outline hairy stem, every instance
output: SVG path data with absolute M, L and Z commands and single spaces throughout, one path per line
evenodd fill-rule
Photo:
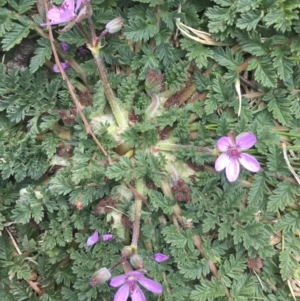
M 99 55 L 99 51 L 95 49 L 91 48 L 90 49 L 91 51 L 95 60 L 99 75 L 104 87 L 105 94 L 107 98 L 111 108 L 114 116 L 117 122 L 118 126 L 122 128 L 122 129 L 126 129 L 128 127 L 128 123 L 119 105 L 112 89 L 111 88 L 109 83 L 107 77 L 105 70 L 100 57 Z
M 61 65 L 57 52 L 56 48 L 55 48 L 53 35 L 51 25 L 47 26 L 49 33 L 49 37 L 52 49 L 56 64 L 57 64 L 62 75 L 63 80 L 66 82 L 68 88 L 72 98 L 74 102 L 78 112 L 84 124 L 87 133 L 91 135 L 93 139 L 101 151 L 107 159 L 111 165 L 112 161 L 109 155 L 102 146 L 101 144 L 92 130 L 83 112 L 83 108 L 76 95 L 74 91 L 74 87 L 73 86 L 69 80 L 64 70 Z M 45 0 L 45 6 L 47 12 L 48 10 L 48 4 Z
M 131 246 L 137 247 L 138 239 L 139 238 L 140 226 L 141 211 L 142 205 L 142 200 L 140 197 L 136 197 L 135 200 L 134 215 L 133 230 L 132 241 Z M 137 179 L 136 182 L 136 189 L 138 193 L 143 194 L 144 188 L 144 183 L 143 179 Z

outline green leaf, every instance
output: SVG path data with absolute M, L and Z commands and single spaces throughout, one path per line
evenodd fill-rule
M 190 39 L 184 38 L 180 40 L 180 43 L 182 48 L 187 50 L 187 57 L 188 57 L 190 61 L 195 60 L 195 62 L 198 68 L 200 68 L 207 67 L 208 63 L 208 58 L 212 58 L 213 54 L 212 50 L 208 47 L 206 47 L 200 43 Z
M 237 25 L 236 26 L 241 29 L 246 29 L 246 31 L 250 31 L 255 29 L 260 20 L 262 16 L 262 12 L 259 10 L 252 10 L 245 13 L 241 14 L 241 19 L 240 17 L 237 21 Z
M 148 20 L 140 19 L 136 19 L 138 20 L 130 20 L 128 25 L 125 25 L 123 31 L 124 35 L 128 38 L 126 39 L 131 39 L 136 42 L 139 41 L 147 41 L 151 38 L 155 36 L 159 31 L 159 27 L 155 24 L 150 24 L 146 21 Z
M 174 61 L 174 57 L 175 49 L 168 41 L 167 43 L 163 42 L 162 42 L 155 48 L 155 52 L 162 61 L 165 66 L 170 66 Z
M 14 250 L 12 245 L 10 242 L 10 241 L 6 235 L 2 235 L 1 237 L 0 235 L 0 266 L 3 267 L 10 261 L 12 260 L 13 252 Z
M 191 295 L 190 296 L 191 300 L 196 301 L 213 301 L 217 299 L 219 297 L 224 297 L 225 295 L 225 289 L 221 282 L 216 279 L 216 278 L 212 277 L 210 282 L 209 280 L 204 279 L 201 281 L 201 285 L 196 285 L 194 290 L 191 291 Z
M 24 26 L 19 24 L 15 24 L 15 25 L 11 31 L 10 30 L 9 34 L 6 34 L 2 41 L 3 49 L 5 51 L 7 51 L 14 47 L 15 45 L 20 43 L 21 42 L 23 38 L 27 37 L 30 31 L 31 26 L 27 25 L 28 26 Z
M 275 91 L 271 91 L 266 94 L 263 98 L 263 100 L 267 102 L 268 109 L 273 115 L 275 119 L 279 121 L 282 125 L 286 125 L 290 126 L 291 125 L 292 117 L 291 102 L 287 97 L 287 91 L 282 89 L 276 89 Z
M 237 31 L 236 36 L 238 41 L 242 47 L 243 50 L 250 53 L 254 55 L 260 56 L 265 54 L 266 53 L 265 46 L 262 42 L 261 37 L 258 32 L 254 32 L 250 33 L 245 31 Z
M 206 15 L 209 19 L 209 20 L 208 26 L 210 33 L 224 33 L 226 34 L 222 35 L 221 41 L 222 40 L 227 36 L 226 31 L 228 25 L 233 25 L 235 22 L 235 11 L 231 9 L 229 8 L 231 7 L 221 7 L 216 5 L 212 7 L 207 8 Z
M 19 0 L 18 11 L 19 14 L 23 14 L 27 11 L 32 8 L 32 7 L 36 2 L 36 0 Z
M 268 191 L 267 186 L 266 176 L 265 173 L 261 172 L 255 174 L 253 178 L 254 179 L 251 185 L 249 193 L 248 200 L 249 204 L 253 205 L 254 206 L 259 206 L 261 203 L 265 195 Z
M 240 64 L 241 65 L 243 62 L 243 58 L 241 52 L 239 52 L 233 53 L 229 47 L 226 47 L 225 50 L 223 48 L 219 47 L 214 49 L 214 59 L 222 66 L 226 67 L 228 70 L 237 71 Z
M 107 176 L 112 179 L 121 180 L 124 176 L 124 180 L 128 182 L 135 177 L 135 167 L 132 161 L 127 157 L 124 156 L 120 158 L 119 162 L 116 162 L 110 165 L 107 170 L 106 175 Z
M 222 279 L 222 276 L 230 277 L 232 279 L 236 279 L 236 280 L 240 278 L 242 273 L 246 270 L 246 262 L 247 260 L 245 256 L 241 253 L 236 253 L 235 256 L 231 254 L 228 260 L 225 261 L 219 270 L 219 272 Z
M 217 75 L 213 80 L 211 84 L 211 89 L 209 92 L 205 101 L 205 110 L 207 115 L 214 113 L 217 108 L 225 106 L 225 104 L 229 101 L 227 100 L 235 99 L 234 94 L 234 90 L 231 84 L 223 80 L 221 76 Z
M 277 212 L 278 210 L 282 210 L 287 206 L 295 203 L 295 197 L 300 195 L 300 189 L 289 182 L 287 181 L 283 181 L 285 182 L 280 182 L 277 187 L 273 192 L 273 194 L 269 199 L 270 201 L 268 202 L 267 211 L 272 212 Z
M 270 57 L 266 56 L 262 56 L 255 59 L 252 59 L 249 64 L 248 69 L 251 70 L 255 70 L 254 73 L 255 79 L 262 84 L 267 87 L 277 87 L 276 74 L 271 61 Z
M 42 47 L 37 47 L 34 52 L 34 56 L 31 58 L 30 62 L 29 69 L 31 73 L 35 73 L 45 62 L 45 61 L 50 59 L 52 55 L 52 53 L 51 46 L 49 41 L 45 39 L 40 39 L 36 42 Z
M 272 26 L 279 31 L 283 32 L 290 31 L 291 29 L 292 21 L 298 19 L 298 15 L 296 10 L 292 11 L 291 9 L 285 9 L 285 5 L 284 2 L 280 2 L 280 7 L 277 8 L 270 11 L 263 19 L 266 25 L 266 26 L 270 27 Z
M 162 232 L 163 235 L 165 236 L 166 240 L 167 243 L 171 244 L 172 247 L 181 249 L 185 248 L 188 243 L 188 241 L 187 232 L 173 232 L 174 229 L 173 226 L 168 226 L 170 227 L 165 227 Z
M 274 65 L 277 69 L 279 77 L 284 81 L 285 81 L 289 80 L 292 76 L 294 63 L 292 59 L 293 58 L 287 57 L 290 53 L 290 47 L 288 46 L 282 46 L 280 47 L 275 47 L 271 55 L 273 58 L 273 63 Z
M 206 276 L 210 273 L 210 269 L 206 259 L 203 259 L 202 257 L 201 261 L 193 262 L 186 262 L 178 265 L 179 272 L 187 279 L 193 279 L 191 280 L 199 279 Z
M 295 233 L 300 230 L 300 213 L 297 211 L 293 211 L 291 212 L 286 214 L 281 218 L 278 221 L 275 226 L 275 228 L 279 231 L 283 231 L 285 235 L 289 235 L 289 233 Z
M 0 37 L 3 37 L 6 33 L 7 32 L 11 30 L 15 24 L 11 21 L 10 16 L 7 14 L 1 14 L 0 12 Z
M 233 282 L 230 290 L 231 294 L 236 301 L 247 301 L 253 299 L 254 299 L 256 284 L 252 276 L 250 275 L 244 274 L 239 277 L 239 278 L 234 280 Z
M 203 221 L 203 225 L 202 225 L 204 233 L 208 232 L 210 230 L 215 228 L 215 225 L 219 223 L 219 220 L 217 216 L 214 215 L 216 214 L 206 213 Z
M 171 66 L 166 68 L 165 72 L 165 76 L 166 82 L 170 90 L 175 91 L 176 91 L 186 82 L 187 78 L 187 70 L 190 62 L 182 60 L 177 63 L 175 63 Z
M 268 171 L 270 172 L 274 172 L 278 174 L 285 175 L 288 171 L 288 169 L 284 159 L 282 149 L 277 145 L 272 144 L 269 149 L 269 151 L 267 159 L 267 163 Z
M 284 281 L 293 276 L 294 272 L 298 266 L 298 263 L 294 256 L 292 255 L 290 251 L 286 249 L 280 252 L 279 257 L 280 265 L 279 263 L 280 273 Z
M 74 46 L 79 47 L 85 44 L 86 42 L 86 40 L 84 36 L 80 30 L 78 28 L 74 27 L 70 30 L 66 32 L 61 33 L 59 36 L 59 40 L 62 41 L 63 41 L 71 45 L 76 45 Z

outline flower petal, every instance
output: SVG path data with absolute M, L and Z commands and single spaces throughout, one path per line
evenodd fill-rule
M 155 254 L 154 254 L 152 258 L 157 262 L 160 263 L 164 261 L 169 259 L 169 256 L 162 253 L 157 253 Z
M 229 137 L 225 136 L 223 137 L 222 137 L 217 141 L 217 145 L 218 149 L 222 152 L 226 152 L 232 145 L 231 146 L 231 141 Z
M 125 283 L 127 278 L 128 277 L 124 274 L 117 276 L 111 279 L 110 284 L 110 286 L 114 287 L 118 287 Z
M 224 153 L 219 156 L 215 162 L 215 167 L 216 171 L 220 171 L 224 169 L 229 163 L 230 158 L 228 154 Z
M 144 294 L 140 288 L 136 285 L 135 289 L 134 290 L 131 294 L 130 296 L 131 296 L 132 301 L 146 301 L 146 298 Z
M 76 13 L 80 7 L 82 3 L 82 0 L 77 0 L 75 11 Z
M 61 8 L 63 8 L 65 10 L 69 10 L 73 12 L 74 12 L 74 6 L 75 8 L 74 0 L 65 0 L 62 5 Z M 80 1 L 81 3 L 81 0 Z
M 249 149 L 250 148 L 255 144 L 257 140 L 255 135 L 249 132 L 246 132 L 241 134 L 236 137 L 236 146 L 241 150 Z
M 258 172 L 260 168 L 260 164 L 257 160 L 256 158 L 251 155 L 245 153 L 241 153 L 240 155 L 239 162 L 248 170 L 252 172 Z
M 62 10 L 59 8 L 54 8 L 50 9 L 47 13 L 47 17 L 51 20 L 59 20 L 61 15 L 63 11 L 64 10 Z
M 226 176 L 229 182 L 234 182 L 238 178 L 240 170 L 240 168 L 238 160 L 234 159 L 235 158 L 230 158 L 229 163 L 226 167 Z
M 129 294 L 129 286 L 126 282 L 122 287 L 120 287 L 114 297 L 114 301 L 127 301 Z
M 143 273 L 136 271 L 130 271 L 125 274 L 131 276 L 132 276 L 136 278 L 146 278 L 146 277 Z
M 86 247 L 89 247 L 95 244 L 96 244 L 99 239 L 99 235 L 97 231 L 95 231 L 87 240 Z
M 143 278 L 138 278 L 137 280 L 143 287 L 152 292 L 158 294 L 162 293 L 162 285 L 157 282 L 153 280 L 149 279 L 145 277 Z

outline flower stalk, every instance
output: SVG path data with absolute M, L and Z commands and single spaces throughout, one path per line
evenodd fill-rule
M 117 122 L 118 126 L 124 130 L 124 129 L 128 128 L 128 123 L 119 105 L 112 89 L 108 81 L 105 69 L 101 60 L 98 47 L 94 48 L 89 45 L 88 46 L 88 47 L 91 51 L 95 61 L 101 81 L 102 81 L 105 93 L 106 96 L 111 108 L 113 114 Z
M 141 211 L 142 205 L 142 199 L 136 196 L 135 201 L 134 213 L 133 232 L 131 245 L 137 248 L 138 238 L 139 238 L 140 226 Z M 143 195 L 144 189 L 144 183 L 143 179 L 137 179 L 136 184 L 136 188 L 137 192 Z

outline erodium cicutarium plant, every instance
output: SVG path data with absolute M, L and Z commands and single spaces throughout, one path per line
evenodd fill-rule
M 299 293 L 298 256 L 300 252 L 299 237 L 299 110 L 300 81 L 299 70 L 299 1 L 249 1 L 206 1 L 84 0 L 22 1 L 2 0 L 0 4 L 0 39 L 2 56 L 0 70 L 0 300 L 132 301 L 295 300 Z

